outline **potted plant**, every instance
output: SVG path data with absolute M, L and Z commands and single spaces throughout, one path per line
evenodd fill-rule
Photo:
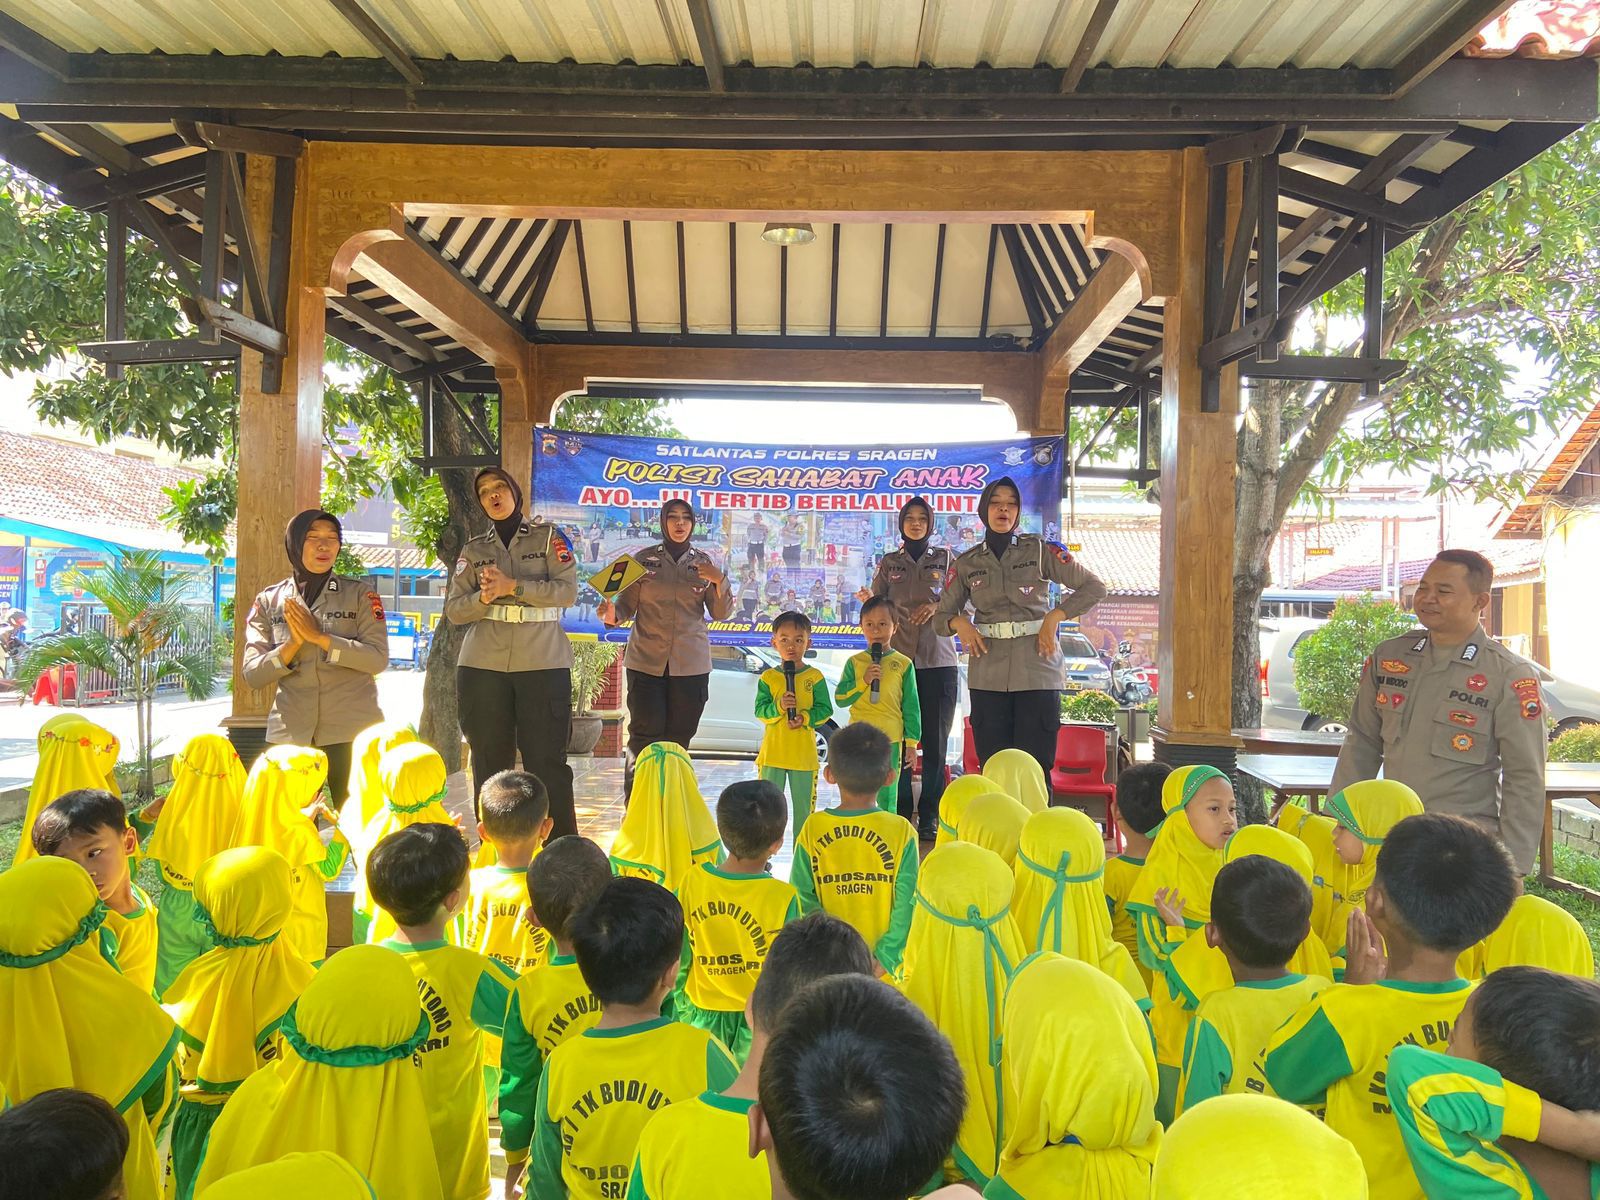
M 1067 723 L 1099 727 L 1105 735 L 1107 743 L 1107 781 L 1114 781 L 1116 773 L 1119 708 L 1111 696 L 1102 691 L 1082 691 L 1064 696 L 1061 707 L 1063 720 Z
M 574 658 L 571 674 L 571 705 L 572 713 L 567 753 L 572 754 L 592 754 L 604 730 L 604 719 L 590 708 L 605 684 L 608 672 L 623 650 L 621 644 L 571 637 Z

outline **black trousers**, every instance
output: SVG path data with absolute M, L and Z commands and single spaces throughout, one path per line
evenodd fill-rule
M 1054 763 L 1057 735 L 1060 725 L 1060 693 L 1056 690 L 1036 690 L 1005 692 L 970 689 L 972 730 L 975 746 L 980 765 L 1001 749 L 1014 748 L 1022 749 L 1034 757 L 1048 775 Z
M 958 667 L 918 669 L 915 674 L 922 727 L 921 748 L 923 769 L 920 798 L 914 800 L 912 767 L 908 760 L 900 776 L 897 808 L 900 816 L 915 822 L 920 833 L 931 837 L 936 830 L 940 801 L 946 784 L 945 773 L 947 742 L 953 719 L 957 711 L 958 687 Z
M 338 744 L 319 746 L 328 758 L 328 769 L 327 784 L 332 806 L 336 812 L 340 812 L 348 797 L 350 775 L 352 764 L 352 741 Z
M 461 666 L 457 675 L 459 723 L 472 751 L 474 810 L 483 782 L 500 771 L 514 768 L 519 750 L 523 769 L 539 778 L 548 792 L 550 816 L 553 822 L 552 839 L 577 832 L 573 796 L 573 775 L 565 757 L 570 728 L 571 693 L 570 672 L 567 668 L 504 672 Z
M 634 763 L 645 748 L 656 741 L 670 741 L 687 749 L 695 735 L 708 698 L 709 673 L 678 676 L 667 674 L 656 676 L 629 669 L 626 673 L 629 720 L 628 758 L 625 776 L 625 801 L 631 793 Z

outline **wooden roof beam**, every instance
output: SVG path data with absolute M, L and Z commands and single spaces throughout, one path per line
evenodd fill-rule
M 1037 354 L 1040 383 L 1037 408 L 1042 428 L 1064 428 L 1064 402 L 1072 374 L 1149 295 L 1149 280 L 1129 259 L 1118 253 L 1107 253 L 1091 279 L 1078 293 Z
M 709 87 L 714 92 L 724 92 L 726 88 L 724 66 L 717 40 L 709 0 L 687 0 L 695 37 L 697 41 Z
M 420 87 L 424 82 L 423 74 L 407 49 L 367 12 L 359 0 L 331 0 L 332 5 L 361 36 L 373 48 L 413 87 Z
M 1119 0 L 1098 0 L 1070 61 L 1062 76 L 1060 90 L 1064 94 L 1076 92 L 1091 63 Z

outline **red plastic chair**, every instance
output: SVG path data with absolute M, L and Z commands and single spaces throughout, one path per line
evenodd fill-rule
M 972 775 L 980 773 L 981 765 L 978 757 L 970 718 L 963 718 L 963 774 Z
M 1081 725 L 1063 724 L 1058 731 L 1054 766 L 1049 774 L 1052 789 L 1057 796 L 1068 798 L 1087 797 L 1103 800 L 1105 807 L 1105 831 L 1108 839 L 1120 843 L 1113 805 L 1115 787 L 1106 781 L 1106 737 L 1100 729 Z

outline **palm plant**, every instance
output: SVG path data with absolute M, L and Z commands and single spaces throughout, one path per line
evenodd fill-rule
M 228 651 L 208 613 L 179 599 L 207 581 L 199 572 L 169 567 L 156 552 L 126 551 L 115 561 L 91 572 L 70 572 L 62 581 L 94 598 L 109 615 L 104 627 L 49 634 L 27 649 L 18 673 L 19 686 L 30 690 L 44 671 L 69 662 L 83 670 L 101 672 L 117 681 L 118 690 L 135 702 L 138 734 L 138 795 L 143 803 L 153 798 L 153 704 L 159 685 L 176 678 L 192 701 L 211 697 Z

